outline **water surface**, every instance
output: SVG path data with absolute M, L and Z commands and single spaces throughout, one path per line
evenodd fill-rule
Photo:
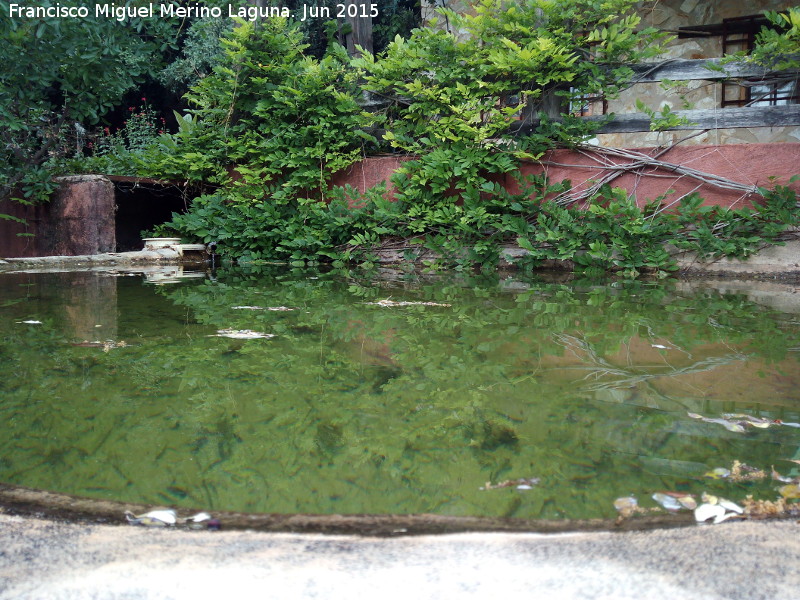
M 326 513 L 428 513 L 539 518 L 612 517 L 614 498 L 635 493 L 644 506 L 655 491 L 715 492 L 734 499 L 776 496 L 775 482 L 736 483 L 705 478 L 703 473 L 738 460 L 768 471 L 772 465 L 789 475 L 798 451 L 800 429 L 780 425 L 734 433 L 720 424 L 691 418 L 693 412 L 713 419 L 730 412 L 800 423 L 800 319 L 738 295 L 699 290 L 677 283 L 589 281 L 559 283 L 528 279 L 444 277 L 437 281 L 393 280 L 276 271 L 216 273 L 216 277 L 158 286 L 140 277 L 94 273 L 0 274 L 0 481 L 98 498 L 219 510 Z M 530 490 L 480 488 L 516 478 L 537 480 Z M 271 338 L 233 339 L 214 335 L 223 329 L 270 333 Z

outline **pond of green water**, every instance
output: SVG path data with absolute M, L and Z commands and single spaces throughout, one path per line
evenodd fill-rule
M 613 499 L 635 493 L 644 506 L 656 491 L 713 492 L 738 500 L 748 494 L 775 499 L 776 482 L 767 480 L 745 483 L 708 479 L 704 473 L 737 460 L 768 471 L 771 465 L 791 475 L 800 442 L 800 430 L 789 425 L 731 428 L 710 420 L 732 412 L 789 423 L 800 423 L 800 319 L 737 295 L 680 283 L 546 282 L 533 279 L 447 278 L 435 281 L 349 279 L 339 275 L 231 271 L 169 285 L 152 285 L 140 277 L 95 273 L 4 274 L 0 283 L 0 481 L 97 498 L 215 510 L 298 513 L 430 513 L 555 519 L 614 516 Z M 480 489 L 520 479 L 530 480 L 522 488 Z

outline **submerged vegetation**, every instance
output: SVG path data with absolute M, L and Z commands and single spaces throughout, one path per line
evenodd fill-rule
M 0 481 L 95 497 L 217 510 L 295 513 L 423 513 L 550 518 L 615 517 L 614 498 L 635 493 L 646 508 L 653 492 L 672 491 L 698 497 L 704 491 L 742 504 L 747 495 L 770 501 L 797 491 L 768 477 L 737 477 L 732 460 L 793 478 L 797 446 L 796 365 L 800 336 L 796 315 L 777 313 L 738 294 L 687 290 L 682 283 L 580 279 L 569 284 L 466 274 L 420 281 L 411 275 L 395 283 L 352 276 L 275 268 L 217 271 L 216 278 L 152 287 L 133 277 L 113 278 L 94 273 L 2 275 L 27 286 L 0 285 L 0 392 L 3 396 Z M 219 332 L 261 332 L 261 336 L 224 335 Z

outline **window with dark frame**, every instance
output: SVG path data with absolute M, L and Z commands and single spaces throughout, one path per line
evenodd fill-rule
M 604 95 L 600 94 L 589 94 L 577 95 L 575 88 L 570 88 L 570 99 L 569 113 L 574 116 L 581 116 L 604 115 L 608 114 L 608 101 Z M 595 56 L 593 49 L 600 42 L 589 42 L 587 45 L 587 51 L 590 60 L 594 60 Z
M 768 106 L 795 104 L 800 103 L 800 89 L 797 79 L 771 82 L 759 80 L 745 80 L 739 83 L 722 82 L 721 107 Z M 680 27 L 678 38 L 721 36 L 722 56 L 728 55 L 743 51 L 748 52 L 752 51 L 757 35 L 763 27 L 771 25 L 765 16 L 759 14 L 725 19 L 719 24 L 700 26 Z
M 756 81 L 745 82 L 745 86 L 726 82 L 722 84 L 722 106 L 768 106 L 794 104 L 800 102 L 800 92 L 796 80 L 768 83 Z M 723 56 L 742 51 L 749 52 L 753 50 L 757 33 L 768 23 L 762 15 L 753 15 L 723 20 L 722 45 Z

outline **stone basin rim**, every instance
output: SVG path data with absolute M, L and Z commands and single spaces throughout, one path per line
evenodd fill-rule
M 697 526 L 692 512 L 654 514 L 624 519 L 551 520 L 502 517 L 456 516 L 430 514 L 323 514 L 287 513 L 250 513 L 187 508 L 175 508 L 180 517 L 187 517 L 201 511 L 210 512 L 213 518 L 219 520 L 223 530 L 243 530 L 271 533 L 309 533 L 336 535 L 359 535 L 369 537 L 392 537 L 439 534 L 470 533 L 528 533 L 549 534 L 640 531 Z M 125 510 L 138 514 L 159 508 L 169 508 L 165 505 L 148 505 L 90 498 L 0 483 L 0 512 L 7 515 L 40 518 L 61 522 L 130 526 L 125 519 Z M 171 529 L 186 529 L 183 525 Z

